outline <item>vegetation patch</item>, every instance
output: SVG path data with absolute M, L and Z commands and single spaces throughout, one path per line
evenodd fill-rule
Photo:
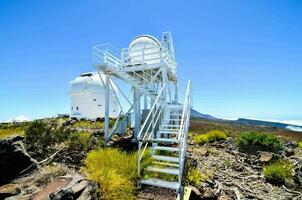
M 283 149 L 283 145 L 281 139 L 273 135 L 260 133 L 256 132 L 243 132 L 245 133 L 241 133 L 237 138 L 236 143 L 238 147 L 242 150 L 246 149 L 246 147 L 250 146 L 254 151 L 261 150 L 277 151 Z
M 83 128 L 98 129 L 102 129 L 104 127 L 104 123 L 99 121 L 94 122 L 82 120 L 83 121 L 79 121 L 74 124 L 73 123 L 73 127 L 79 128 Z
M 136 188 L 135 186 L 139 178 L 137 171 L 137 153 L 127 153 L 115 148 L 103 148 L 105 149 L 94 150 L 88 153 L 85 162 L 85 166 L 83 169 L 87 174 L 88 178 L 98 183 L 99 184 L 101 197 L 102 199 L 109 200 L 121 199 L 130 200 L 135 199 L 134 193 Z M 147 162 L 148 158 L 144 158 L 143 165 Z
M 292 178 L 292 174 L 293 166 L 288 160 L 280 159 L 268 165 L 263 168 L 263 173 L 266 180 L 274 184 L 284 184 L 285 182 L 285 180 L 290 179 Z
M 12 123 L 14 124 L 8 123 L 3 123 L 1 124 L 0 125 L 0 138 L 10 137 L 11 136 L 20 135 L 20 136 L 24 135 L 24 131 L 28 123 Z
M 198 187 L 201 183 L 206 181 L 210 179 L 211 178 L 211 174 L 207 172 L 203 173 L 197 168 L 197 160 L 192 158 L 187 158 L 185 164 L 185 169 L 183 179 L 183 184 L 187 186 L 190 185 Z
M 189 171 L 188 172 L 186 176 L 186 184 L 189 185 L 198 186 L 200 183 L 205 181 L 209 179 L 209 177 L 208 176 L 203 174 L 197 169 L 192 169 Z
M 94 143 L 93 138 L 91 133 L 84 131 L 78 131 L 80 132 L 75 132 L 71 133 L 69 137 L 68 138 L 68 146 L 72 149 L 76 149 L 78 150 L 87 152 L 90 148 L 94 146 Z
M 48 123 L 44 121 L 40 120 L 38 120 L 33 122 L 26 128 L 25 133 L 25 142 L 27 146 L 27 148 L 31 151 L 40 151 L 40 154 L 46 153 L 51 151 L 51 147 L 55 144 L 57 143 L 61 143 L 64 141 L 66 141 L 71 132 L 70 130 L 65 128 L 61 126 L 56 126 L 56 124 Z
M 207 143 L 212 143 L 216 141 L 218 141 L 225 140 L 227 137 L 226 133 L 222 131 L 218 130 L 214 130 L 209 132 L 205 134 L 202 134 L 198 135 L 194 138 L 194 142 L 201 145 Z
M 302 148 L 302 141 L 299 141 L 298 143 L 298 147 L 301 148 Z

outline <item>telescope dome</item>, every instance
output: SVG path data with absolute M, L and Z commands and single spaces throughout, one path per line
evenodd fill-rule
M 94 72 L 90 72 L 88 73 L 84 73 L 80 76 L 75 78 L 74 80 L 70 82 L 71 86 L 70 90 L 71 104 L 71 112 L 70 114 L 71 118 L 75 118 L 80 119 L 84 118 L 87 119 L 92 119 L 103 118 L 105 115 L 105 95 L 106 89 L 102 82 L 98 73 Z M 114 93 L 113 90 L 117 93 L 117 87 L 112 81 L 111 83 L 112 87 L 110 87 L 109 94 L 109 100 L 110 104 L 109 109 L 109 116 L 114 118 L 118 116 L 120 110 L 117 98 Z M 106 75 L 101 74 L 103 80 L 106 81 Z
M 161 44 L 155 37 L 148 35 L 143 35 L 136 37 L 129 45 L 129 50 L 127 59 L 128 63 L 128 66 L 132 66 L 146 64 L 153 64 L 160 63 L 161 55 Z
M 144 44 L 153 44 L 155 46 L 161 46 L 160 42 L 154 37 L 150 35 L 141 35 L 137 37 L 130 43 L 129 48 L 139 45 Z

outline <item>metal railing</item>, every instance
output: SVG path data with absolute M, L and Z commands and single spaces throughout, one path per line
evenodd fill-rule
M 180 126 L 179 135 L 178 133 L 179 146 L 179 150 L 180 154 L 179 159 L 179 174 L 178 178 L 180 183 L 181 183 L 184 169 L 185 160 L 187 148 L 187 136 L 190 123 L 190 116 L 192 105 L 192 94 L 191 81 L 189 80 L 188 82 L 185 99 Z
M 122 64 L 120 60 L 121 53 L 120 49 L 119 49 L 112 45 L 105 43 L 107 44 L 96 45 L 98 46 L 93 46 L 93 64 L 96 65 L 102 65 L 104 64 L 114 66 L 122 66 Z
M 130 66 L 143 65 L 162 64 L 166 64 L 171 71 L 176 74 L 176 63 L 173 57 L 165 47 L 150 43 L 146 44 L 141 44 L 134 46 L 136 47 L 125 48 L 121 50 L 110 44 L 109 43 L 93 46 L 93 64 L 96 66 L 105 66 L 105 65 L 113 70 L 122 70 Z M 145 71 L 143 75 L 146 75 Z
M 141 161 L 144 155 L 146 149 L 148 145 L 149 141 L 154 133 L 157 123 L 158 125 L 159 120 L 163 113 L 165 101 L 165 95 L 164 91 L 166 86 L 164 83 L 163 85 L 159 92 L 157 97 L 154 102 L 139 132 L 137 137 L 138 139 L 138 173 L 140 176 L 141 168 Z
M 166 63 L 171 69 L 174 73 L 176 70 L 176 63 L 172 56 L 166 48 L 157 44 L 147 43 L 143 43 L 145 44 L 141 44 L 134 46 L 136 47 L 125 48 L 122 50 L 122 54 L 121 56 L 123 65 L 126 66 L 132 66 L 144 64 L 149 64 Z

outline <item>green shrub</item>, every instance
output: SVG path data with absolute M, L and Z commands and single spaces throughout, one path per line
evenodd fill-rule
M 282 142 L 280 139 L 273 135 L 268 134 L 264 134 L 255 132 L 243 132 L 245 133 L 241 133 L 237 138 L 236 143 L 239 148 L 242 147 L 243 147 L 248 145 L 257 146 L 260 148 L 267 150 L 271 150 L 275 151 L 280 150 L 283 148 Z
M 29 125 L 25 131 L 25 141 L 27 145 L 28 149 L 32 150 L 36 149 L 40 149 L 43 151 L 47 149 L 48 149 L 48 147 L 54 144 L 53 130 L 50 124 L 46 123 L 42 121 L 35 121 Z
M 302 141 L 298 142 L 298 147 L 301 148 L 302 148 Z
M 11 137 L 9 136 L 20 135 L 24 135 L 24 129 L 20 127 L 8 126 L 4 128 L 0 128 L 0 138 Z
M 225 167 L 229 167 L 233 164 L 232 163 L 230 159 L 226 159 L 226 161 L 225 159 L 223 163 Z
M 68 129 L 63 128 L 65 127 L 59 127 L 55 124 L 48 123 L 40 120 L 38 120 L 29 124 L 29 125 L 25 130 L 25 142 L 29 150 L 38 151 L 43 151 L 39 153 L 41 153 L 50 151 L 50 149 L 54 144 L 63 142 L 63 141 L 67 140 L 68 137 L 71 131 Z
M 81 131 L 79 132 L 75 132 L 70 134 L 68 141 L 68 146 L 73 149 L 77 149 L 87 151 L 92 145 L 92 137 L 90 133 L 85 131 Z
M 200 182 L 204 181 L 208 179 L 208 177 L 200 172 L 200 171 L 196 169 L 192 169 L 189 171 L 188 172 L 186 176 L 186 185 L 191 185 L 196 186 L 200 184 Z
M 102 199 L 109 200 L 121 199 L 130 200 L 135 198 L 134 194 L 135 188 L 136 183 L 139 178 L 137 171 L 137 153 L 127 153 L 117 149 L 111 148 L 103 148 L 105 149 L 94 150 L 89 152 L 85 161 L 85 166 L 83 169 L 87 174 L 88 178 L 98 183 L 100 188 Z M 144 158 L 142 165 L 145 166 L 148 159 Z M 150 155 L 146 151 L 146 155 Z
M 286 160 L 280 159 L 268 165 L 263 168 L 263 172 L 264 176 L 269 182 L 277 184 L 282 184 L 284 183 L 286 179 L 288 179 L 292 178 L 292 172 L 293 168 L 292 164 L 288 161 Z
M 228 137 L 227 136 L 223 131 L 216 130 L 215 130 L 208 132 L 209 133 L 199 135 L 194 138 L 194 142 L 201 145 L 202 144 L 208 143 L 212 143 L 216 141 L 224 140 Z
M 83 128 L 98 129 L 102 129 L 104 126 L 104 122 L 96 121 L 97 122 L 86 121 L 82 120 L 84 121 L 79 121 L 74 124 L 73 123 L 73 127 Z
M 67 144 L 69 148 L 86 152 L 93 149 L 98 149 L 102 147 L 104 147 L 105 144 L 103 138 L 96 138 L 90 133 L 86 131 L 80 131 L 78 132 L 74 132 L 69 135 Z

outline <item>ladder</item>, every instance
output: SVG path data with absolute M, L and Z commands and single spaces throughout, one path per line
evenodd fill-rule
M 145 174 L 148 174 L 148 178 L 140 180 L 140 183 L 143 184 L 176 190 L 177 193 L 181 193 L 182 189 L 182 182 L 187 144 L 187 137 L 190 119 L 190 113 L 192 104 L 191 91 L 191 84 L 189 80 L 188 84 L 184 104 L 170 104 L 160 99 L 165 86 L 161 90 L 148 115 L 138 136 L 139 137 L 138 152 L 138 172 L 143 178 Z M 142 166 L 143 158 L 149 143 L 152 143 L 151 152 L 152 164 L 144 168 Z M 164 177 L 170 177 L 175 180 L 164 180 Z M 159 128 L 156 132 L 156 125 L 159 121 Z M 155 177 L 152 177 L 153 173 Z

